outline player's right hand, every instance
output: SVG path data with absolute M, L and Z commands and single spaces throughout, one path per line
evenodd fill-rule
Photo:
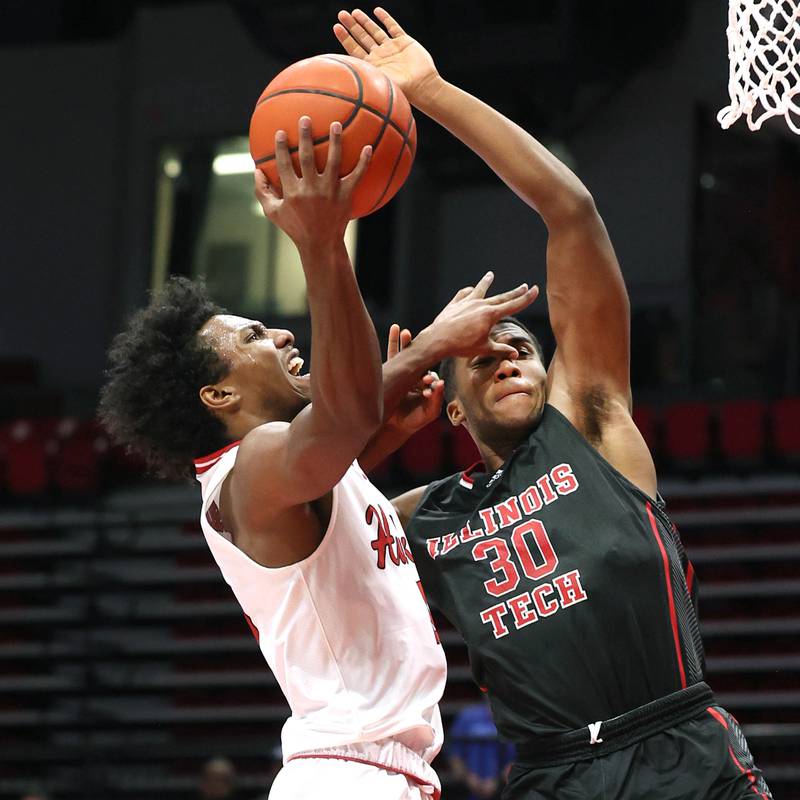
M 344 177 L 339 177 L 341 161 L 341 123 L 333 122 L 330 127 L 327 163 L 320 174 L 316 168 L 310 118 L 304 115 L 299 121 L 299 153 L 300 177 L 296 174 L 289 151 L 286 131 L 276 131 L 275 144 L 276 164 L 281 184 L 280 192 L 269 184 L 265 175 L 259 170 L 255 170 L 255 194 L 266 216 L 293 240 L 301 252 L 308 247 L 324 247 L 341 241 L 350 218 L 353 191 L 366 170 L 372 154 L 372 146 L 364 146 L 355 169 Z
M 355 9 L 351 12 L 343 10 L 338 13 L 338 22 L 332 29 L 348 55 L 362 59 L 375 66 L 396 83 L 413 105 L 419 105 L 427 93 L 432 92 L 440 78 L 432 57 L 422 45 L 406 33 L 400 25 L 384 9 L 377 7 L 374 14 L 382 25 L 379 25 L 360 9 Z
M 516 359 L 518 354 L 514 347 L 494 341 L 489 335 L 492 329 L 501 319 L 518 313 L 535 301 L 539 293 L 538 286 L 529 287 L 524 283 L 512 290 L 490 297 L 485 296 L 494 279 L 493 272 L 487 272 L 475 287 L 468 286 L 460 289 L 425 331 L 442 351 L 442 357 L 459 356 L 469 357 L 480 354 Z

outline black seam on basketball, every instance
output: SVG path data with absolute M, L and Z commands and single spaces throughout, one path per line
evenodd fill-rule
M 349 96 L 328 90 L 294 88 L 276 91 L 258 102 L 257 106 L 276 96 L 295 93 L 308 94 L 314 94 L 331 97 L 355 104 L 355 113 L 360 107 L 378 117 L 383 121 L 387 121 L 396 131 L 402 137 L 406 137 L 403 130 L 393 119 L 388 119 L 384 113 L 368 104 Z
M 379 197 L 366 213 L 371 213 L 380 204 L 390 187 L 400 163 L 403 153 L 404 147 L 401 147 L 399 151 L 389 177 L 383 191 Z M 410 134 L 411 129 L 414 123 L 414 119 L 412 114 L 406 135 Z
M 392 82 L 388 78 L 384 76 L 386 80 L 389 90 L 389 101 L 388 106 L 384 120 L 380 130 L 377 135 L 372 145 L 373 153 L 376 151 L 379 144 L 382 139 L 386 129 L 389 124 L 394 102 L 394 95 Z
M 360 74 L 349 63 L 333 56 L 324 57 L 342 65 L 351 72 L 356 81 L 358 89 L 358 97 L 354 98 L 331 90 L 315 89 L 292 88 L 276 91 L 258 101 L 256 108 L 273 97 L 294 93 L 303 93 L 327 96 L 353 103 L 353 109 L 350 115 L 342 125 L 343 132 L 355 118 L 361 108 L 371 113 L 381 119 L 383 124 L 373 146 L 373 152 L 384 135 L 387 126 L 391 125 L 402 138 L 403 142 L 401 149 L 407 146 L 413 158 L 415 149 L 410 146 L 410 134 L 414 127 L 414 118 L 412 112 L 409 127 L 404 131 L 390 116 L 393 109 L 394 97 L 392 81 L 385 75 L 390 89 L 390 99 L 389 108 L 385 114 L 379 110 L 363 102 L 363 84 Z M 274 160 L 274 154 L 253 160 L 256 166 Z M 311 141 L 314 146 L 329 140 L 330 135 L 326 134 Z M 293 154 L 299 150 L 299 146 L 289 147 L 289 153 Z

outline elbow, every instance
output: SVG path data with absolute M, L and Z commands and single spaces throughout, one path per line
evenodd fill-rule
M 587 224 L 594 221 L 600 221 L 600 217 L 593 197 L 583 184 L 569 191 L 561 192 L 554 201 L 552 207 L 547 215 L 543 217 L 548 227 L 569 224 Z

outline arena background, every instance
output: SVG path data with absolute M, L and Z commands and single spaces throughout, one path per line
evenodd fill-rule
M 302 277 L 290 247 L 254 211 L 249 166 L 239 172 L 251 107 L 272 75 L 296 59 L 339 49 L 330 29 L 340 5 L 313 0 L 149 3 L 127 0 L 6 0 L 0 5 L 2 310 L 0 323 L 0 799 L 36 791 L 53 798 L 210 798 L 197 785 L 202 764 L 214 755 L 228 756 L 238 769 L 238 798 L 265 797 L 274 770 L 285 703 L 198 531 L 196 486 L 159 486 L 109 443 L 92 420 L 107 346 L 124 319 L 168 273 L 205 275 L 220 300 L 233 309 L 294 330 L 301 350 L 309 348 Z M 777 798 L 800 797 L 800 222 L 800 141 L 778 120 L 754 135 L 742 122 L 723 133 L 714 118 L 727 99 L 726 4 L 721 0 L 642 2 L 398 0 L 388 8 L 432 52 L 443 75 L 503 110 L 555 150 L 588 185 L 611 233 L 632 298 L 634 383 L 637 422 L 655 451 L 663 492 L 699 575 L 709 681 L 740 722 Z M 418 331 L 456 290 L 492 267 L 500 288 L 544 279 L 545 227 L 473 154 L 417 113 L 420 149 L 410 180 L 394 202 L 350 231 L 357 273 L 382 338 L 395 319 Z M 443 423 L 421 433 L 375 475 L 390 493 L 469 463 L 472 446 Z M 458 635 L 439 619 L 451 669 L 442 708 L 446 722 L 477 697 Z M 551 349 L 543 298 L 525 318 Z M 460 796 L 446 757 L 440 758 L 446 798 Z

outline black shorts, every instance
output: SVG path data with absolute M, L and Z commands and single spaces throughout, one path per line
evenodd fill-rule
M 718 706 L 713 706 L 695 717 L 623 749 L 596 758 L 563 765 L 532 768 L 518 762 L 512 769 L 501 800 L 772 800 L 772 795 L 753 759 L 741 729 L 732 716 Z

